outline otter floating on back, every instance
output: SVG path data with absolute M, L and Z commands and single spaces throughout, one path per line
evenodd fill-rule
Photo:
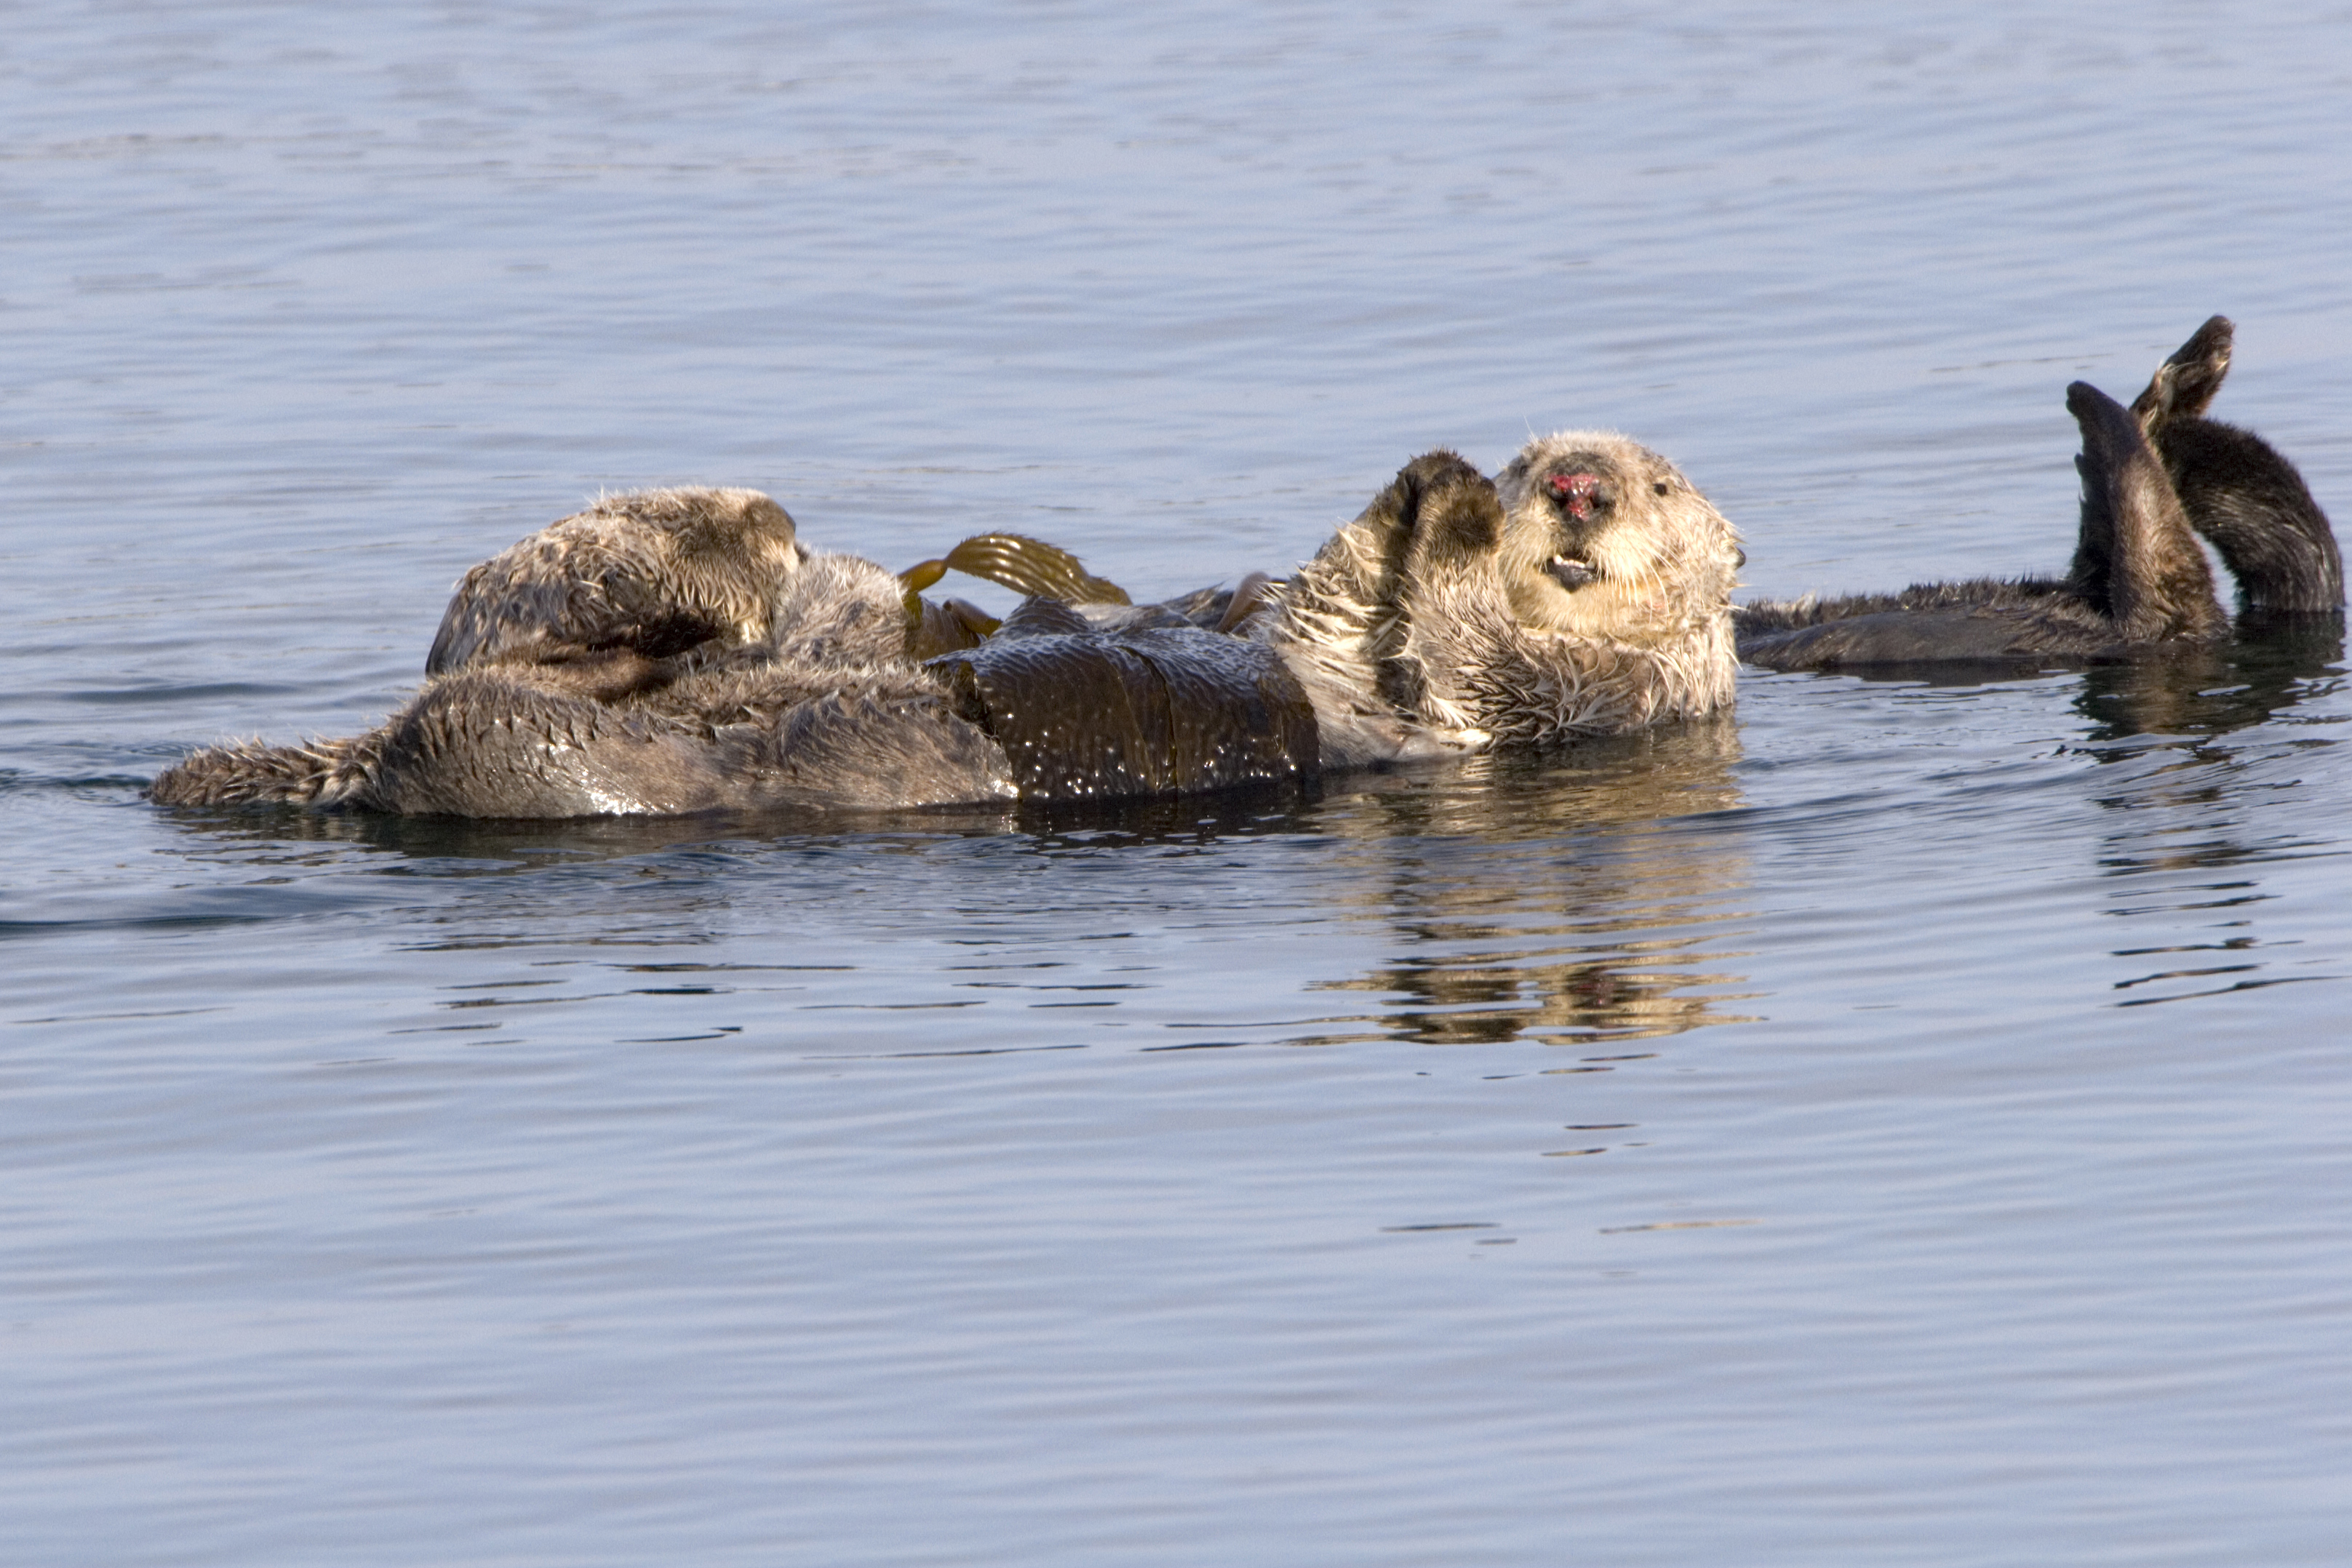
M 1727 705 L 1732 688 L 1728 592 L 1739 555 L 1729 527 L 1665 461 L 1619 437 L 1576 434 L 1534 444 L 1504 473 L 1501 491 L 1448 452 L 1418 459 L 1296 577 L 1256 607 L 1212 594 L 1140 610 L 1030 601 L 982 644 L 917 664 L 906 587 L 871 561 L 807 550 L 783 509 L 754 491 L 668 490 L 607 498 L 473 569 L 459 584 L 428 659 L 429 683 L 382 727 L 359 737 L 286 747 L 247 743 L 202 749 L 158 778 L 151 797 L 172 806 L 268 803 L 481 818 L 937 805 L 1180 792 L 1315 778 L 1323 771 L 1578 734 L 1616 732 Z
M 1738 612 L 1739 657 L 1772 670 L 1864 669 L 1958 663 L 2022 665 L 2112 661 L 2215 643 L 2232 631 L 2197 536 L 2210 541 L 2239 585 L 2240 629 L 2268 618 L 2336 613 L 2344 601 L 2340 551 L 2326 519 L 2292 464 L 2253 434 L 2202 417 L 2229 370 L 2233 326 L 2216 315 L 2165 361 L 2128 410 L 2084 382 L 2070 385 L 2066 402 L 2082 432 L 2082 499 L 2076 551 L 2066 577 L 1917 584 L 1901 592 L 1749 604 Z
M 287 747 L 251 743 L 203 749 L 158 778 L 150 794 L 165 805 L 263 803 L 485 818 L 682 813 L 785 806 L 926 805 L 1013 799 L 1015 791 L 1001 749 L 948 710 L 943 693 L 905 657 L 906 622 L 898 580 L 870 561 L 798 549 L 782 507 L 751 492 L 671 490 L 613 497 L 526 540 L 462 580 L 434 649 L 441 670 L 387 723 L 362 736 Z M 681 555 L 670 535 L 678 520 L 722 535 L 729 521 L 767 550 L 766 600 L 735 620 L 700 622 L 709 633 L 690 642 L 687 615 L 640 612 L 661 600 L 647 580 L 670 570 Z M 568 558 L 604 581 L 566 581 L 562 546 L 585 535 L 601 540 L 618 533 L 629 548 Z M 730 541 L 705 555 L 738 564 L 758 557 Z
M 1665 458 L 1611 432 L 1567 432 L 1530 442 L 1491 484 L 1450 450 L 1423 455 L 1271 597 L 1244 630 L 1281 653 L 1314 702 L 1327 765 L 1340 768 L 1585 735 L 1622 733 L 1728 706 L 1737 673 L 1728 597 L 1744 558 L 1729 524 Z

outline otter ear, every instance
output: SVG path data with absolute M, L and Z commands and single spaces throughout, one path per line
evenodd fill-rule
M 2169 422 L 2201 416 L 2217 395 L 2231 363 L 2234 326 L 2225 316 L 2212 316 L 2158 369 L 2151 381 L 2132 404 L 2131 411 L 2144 433 L 2154 439 Z
M 2165 470 L 2131 413 L 2086 382 L 2076 382 L 2068 388 L 2067 405 L 2081 428 L 2084 449 L 2076 463 L 2083 480 L 2081 528 L 2071 580 L 2076 591 L 2112 620 L 2124 642 L 2134 643 L 2217 636 L 2226 626 L 2209 567 Z

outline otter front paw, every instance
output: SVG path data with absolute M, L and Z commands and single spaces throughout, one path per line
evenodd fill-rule
M 1451 449 L 1436 449 L 1416 457 L 1401 469 L 1392 486 L 1402 497 L 1402 515 L 1410 528 L 1432 495 L 1461 484 L 1486 484 L 1484 477 L 1475 466 Z
M 1372 543 L 1374 556 L 1385 574 L 1398 569 L 1418 526 L 1427 497 L 1433 492 L 1465 481 L 1479 481 L 1478 471 L 1457 454 L 1448 449 L 1438 449 L 1420 455 L 1403 466 L 1380 495 L 1361 512 L 1355 525 Z
M 1494 553 L 1499 543 L 1506 516 L 1493 484 L 1465 464 L 1428 488 L 1421 497 L 1407 572 L 1425 571 L 1433 566 L 1464 563 Z

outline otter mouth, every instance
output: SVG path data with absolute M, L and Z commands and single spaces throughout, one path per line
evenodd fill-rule
M 1589 561 L 1564 555 L 1553 555 L 1544 568 L 1544 571 L 1565 590 L 1572 591 L 1595 580 L 1600 574 Z
M 1543 486 L 1561 523 L 1560 538 L 1572 548 L 1596 527 L 1595 515 L 1610 507 L 1612 497 L 1599 475 L 1585 468 L 1549 475 Z M 1541 570 L 1564 590 L 1571 592 L 1594 581 L 1600 574 L 1588 558 L 1564 550 L 1552 556 Z

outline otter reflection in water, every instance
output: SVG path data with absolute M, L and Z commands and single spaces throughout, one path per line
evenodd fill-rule
M 370 734 L 287 747 L 247 743 L 203 749 L 158 778 L 152 798 L 168 805 L 270 803 L 472 817 L 551 817 L 805 807 L 868 809 L 1168 793 L 1315 779 L 1322 771 L 1584 734 L 1621 733 L 1727 706 L 1732 685 L 1728 593 L 1739 555 L 1730 527 L 1665 460 L 1618 437 L 1581 434 L 1533 444 L 1494 486 L 1450 452 L 1419 458 L 1289 583 L 1271 586 L 1261 603 L 1208 592 L 1154 607 L 1029 600 L 989 637 L 919 662 L 941 618 L 875 563 L 807 549 L 783 509 L 754 491 L 676 490 L 613 497 L 519 544 L 462 580 L 428 659 L 428 685 Z M 1108 590 L 1077 573 L 1067 598 Z
M 1578 744 L 1573 768 L 1531 766 L 1529 759 L 1496 755 L 1433 778 L 1379 778 L 1327 795 L 1313 825 L 1332 845 L 1328 898 L 1335 915 L 1362 922 L 1380 961 L 1358 977 L 1318 982 L 1315 989 L 1379 996 L 1379 1010 L 1322 1018 L 1318 1042 L 1395 1037 L 1432 1044 L 1490 1043 L 1521 1039 L 1604 1052 L 1548 1070 L 1601 1073 L 1656 1049 L 1625 1045 L 1746 1018 L 1739 1007 L 1736 931 L 1753 872 L 1740 815 L 1738 727 L 1727 713 L 1706 720 Z
M 1899 593 L 1745 605 L 1738 613 L 1739 656 L 1773 670 L 1902 668 L 1960 662 L 2031 665 L 2110 661 L 2212 646 L 2232 632 L 2197 536 L 2210 542 L 2238 583 L 2241 630 L 2302 616 L 2335 617 L 2344 601 L 2341 555 L 2326 519 L 2291 463 L 2254 434 L 2203 417 L 2229 368 L 2233 327 L 2217 315 L 2163 364 L 2128 410 L 2084 382 L 2069 386 L 2066 403 L 2081 427 L 2083 493 L 2077 549 L 2066 577 L 1916 585 Z

